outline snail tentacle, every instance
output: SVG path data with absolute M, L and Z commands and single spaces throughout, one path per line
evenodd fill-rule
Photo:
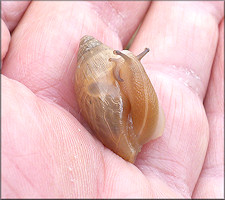
M 113 69 L 114 76 L 117 81 L 123 82 L 124 81 L 120 76 L 120 68 L 117 64 Z
M 145 50 L 143 52 L 136 56 L 139 61 L 151 50 L 149 48 L 145 48 Z
M 120 55 L 123 59 L 127 61 L 131 59 L 126 55 L 120 51 L 119 50 L 115 50 L 112 52 L 116 55 Z
M 114 62 L 115 64 L 115 66 L 113 68 L 113 73 L 114 77 L 117 81 L 121 82 L 125 81 L 120 77 L 120 72 L 121 68 L 120 65 L 116 64 L 118 63 L 118 59 L 113 58 L 109 58 L 110 63 L 111 62 Z

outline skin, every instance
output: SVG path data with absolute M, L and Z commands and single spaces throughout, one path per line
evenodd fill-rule
M 150 198 L 223 198 L 224 194 L 223 170 L 224 162 L 224 137 L 223 133 L 224 105 L 224 40 L 223 36 L 224 22 L 224 2 L 198 2 L 194 1 L 186 2 L 118 2 L 43 2 L 37 1 L 31 3 L 27 9 L 27 4 L 23 5 L 24 15 L 17 15 L 17 18 L 7 18 L 3 19 L 6 25 L 2 29 L 2 114 L 2 167 L 1 186 L 3 198 L 45 198 L 49 197 L 58 198 L 74 197 L 105 198 L 109 197 L 126 198 L 142 197 Z M 86 34 L 92 35 L 115 49 L 121 50 L 127 43 L 143 17 L 145 17 L 138 33 L 130 49 L 136 55 L 146 47 L 151 49 L 150 53 L 142 59 L 142 63 L 155 89 L 165 113 L 166 122 L 164 136 L 145 144 L 134 165 L 125 161 L 105 147 L 95 138 L 91 135 L 87 126 L 81 124 L 82 120 L 80 116 L 73 90 L 73 80 L 75 69 L 77 51 L 80 37 Z M 21 5 L 19 1 L 13 4 L 13 12 L 21 12 Z M 6 24 L 15 24 L 15 29 L 9 34 L 10 27 Z M 6 9 L 3 4 L 2 10 Z

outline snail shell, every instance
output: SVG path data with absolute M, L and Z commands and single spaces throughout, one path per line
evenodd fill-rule
M 130 51 L 125 50 L 121 51 L 114 51 L 109 47 L 105 45 L 101 42 L 90 36 L 85 36 L 81 38 L 77 59 L 77 66 L 75 76 L 75 92 L 78 104 L 82 115 L 89 125 L 98 139 L 107 147 L 126 160 L 133 163 L 141 149 L 143 144 L 147 142 L 151 139 L 154 139 L 162 134 L 164 127 L 164 114 L 159 106 L 157 96 L 151 83 L 140 61 L 140 59 L 150 50 L 146 49 L 137 56 L 133 55 Z

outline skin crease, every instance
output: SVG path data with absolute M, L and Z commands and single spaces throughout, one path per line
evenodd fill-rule
M 25 11 L 29 5 L 30 3 L 30 1 L 2 1 L 1 4 L 2 8 L 1 13 L 1 18 L 3 19 L 7 26 L 10 32 L 15 28 Z
M 2 72 L 2 181 L 2 198 L 42 198 L 53 197 L 57 198 L 76 197 L 102 198 L 113 197 L 121 198 L 128 197 L 163 198 L 202 197 L 223 198 L 223 143 L 223 109 L 223 76 L 223 48 L 217 48 L 217 44 L 221 45 L 222 31 L 224 23 L 222 23 L 224 2 L 176 2 L 152 2 L 147 12 L 149 4 L 145 2 L 129 2 L 126 9 L 117 2 L 115 7 L 118 15 L 123 16 L 116 26 L 110 23 L 113 18 L 107 13 L 101 12 L 88 2 L 32 2 L 26 11 L 25 15 L 13 31 L 9 49 L 3 61 Z M 120 51 L 128 39 L 120 41 L 121 27 L 125 26 L 132 32 L 144 16 L 146 10 L 147 14 L 130 50 L 136 55 L 146 47 L 151 49 L 150 53 L 142 59 L 142 63 L 155 89 L 161 104 L 165 112 L 166 126 L 162 137 L 145 145 L 137 158 L 135 165 L 126 162 L 106 148 L 88 132 L 87 128 L 81 125 L 73 91 L 73 79 L 76 61 L 75 57 L 81 36 L 85 34 L 93 35 L 111 47 Z M 134 12 L 138 15 L 133 21 L 128 19 Z M 128 38 L 131 32 L 127 33 L 122 30 L 123 38 Z M 207 188 L 216 188 L 213 192 Z M 222 97 L 218 104 L 218 96 Z M 94 18 L 95 26 L 91 25 Z M 138 5 L 139 12 L 135 12 Z
M 7 51 L 8 51 L 8 47 L 10 42 L 10 34 L 8 29 L 3 20 L 1 20 L 1 39 L 2 37 L 1 44 L 1 59 L 2 61 L 5 56 Z

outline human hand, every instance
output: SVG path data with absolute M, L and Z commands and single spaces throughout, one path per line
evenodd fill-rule
M 6 17 L 2 16 L 7 26 L 2 27 L 2 152 L 2 197 L 25 198 L 80 198 L 84 197 L 93 198 L 123 197 L 132 198 L 214 198 L 223 197 L 224 135 L 223 136 L 224 102 L 223 90 L 224 84 L 224 52 L 223 43 L 224 15 L 223 2 L 138 2 L 45 2 L 33 1 L 25 11 L 28 3 L 14 2 L 14 6 L 2 4 Z M 144 145 L 134 165 L 124 160 L 105 147 L 82 126 L 78 108 L 75 100 L 73 81 L 76 63 L 76 55 L 80 39 L 84 34 L 92 35 L 114 49 L 122 49 L 127 43 L 144 16 L 144 21 L 130 49 L 136 55 L 147 46 L 151 49 L 150 53 L 142 59 L 142 63 L 155 89 L 165 113 L 166 124 L 163 136 Z M 17 24 L 22 9 L 25 13 L 21 21 Z M 11 40 L 6 28 L 13 29 Z M 13 11 L 12 18 L 7 17 Z

